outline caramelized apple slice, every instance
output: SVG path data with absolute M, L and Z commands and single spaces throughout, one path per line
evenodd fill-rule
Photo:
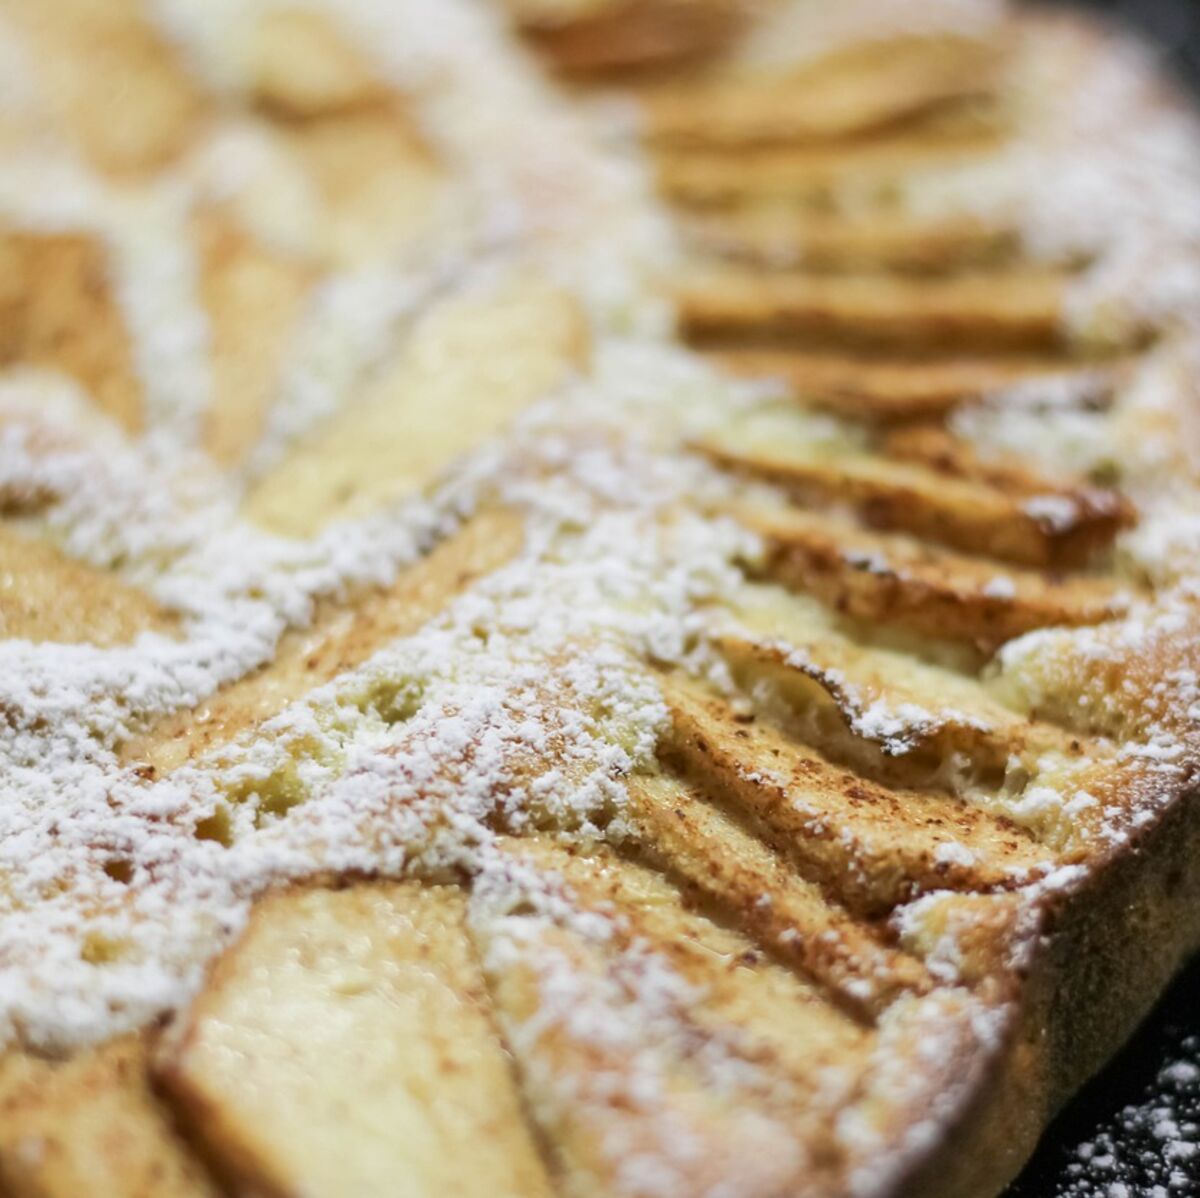
M 878 421 L 900 421 L 939 418 L 961 404 L 978 401 L 1018 382 L 1032 388 L 1043 384 L 1049 393 L 1065 384 L 1078 382 L 1101 402 L 1110 397 L 1120 369 L 1095 363 L 1073 363 L 1054 356 L 1030 357 L 1012 355 L 974 356 L 969 353 L 927 360 L 792 348 L 716 348 L 706 352 L 715 363 L 736 375 L 751 378 L 775 378 L 787 384 L 799 400 L 811 406 Z
M 1054 271 L 1023 269 L 1004 273 L 921 279 L 893 275 L 815 276 L 798 273 L 769 274 L 730 267 L 698 270 L 683 279 L 675 291 L 685 333 L 697 342 L 732 342 L 742 339 L 786 339 L 787 345 L 848 346 L 920 356 L 969 351 L 1042 352 L 1065 347 L 1068 339 L 1064 278 Z
M 332 520 L 363 515 L 388 502 L 417 491 L 437 478 L 459 456 L 483 442 L 577 368 L 587 348 L 580 310 L 557 289 L 528 280 L 511 282 L 483 295 L 456 298 L 431 308 L 415 326 L 365 398 L 347 403 L 329 422 L 298 443 L 283 461 L 257 483 L 247 498 L 244 510 L 253 521 L 284 535 L 308 537 Z
M 0 1187 L 8 1198 L 76 1198 L 83 1194 L 102 1194 L 109 1198 L 215 1198 L 219 1192 L 182 1142 L 169 1115 L 153 1092 L 147 1075 L 148 1039 L 140 1036 L 127 1036 L 60 1061 L 13 1053 L 0 1062 Z
M 930 983 L 919 963 L 883 943 L 873 930 L 830 899 L 820 886 L 796 874 L 785 855 L 777 853 L 703 793 L 672 776 L 630 779 L 630 812 L 638 836 L 639 854 L 725 913 L 734 924 L 823 987 L 839 1006 L 869 1021 L 901 992 L 924 990 Z
M 581 75 L 666 67 L 706 55 L 724 46 L 741 23 L 744 5 L 736 0 L 549 0 L 504 0 L 517 25 L 562 72 Z
M 351 267 L 384 261 L 410 249 L 433 226 L 439 200 L 444 199 L 445 172 L 430 147 L 423 141 L 413 120 L 396 99 L 379 105 L 338 111 L 280 125 L 278 132 L 324 202 L 323 249 L 332 264 Z
M 704 149 L 661 147 L 656 151 L 659 185 L 666 198 L 680 205 L 700 208 L 774 203 L 831 207 L 883 207 L 907 179 L 920 173 L 956 169 L 979 162 L 994 154 L 999 143 L 994 131 L 970 125 L 882 141 L 868 141 L 833 147 L 821 145 L 768 146 L 734 153 Z
M 74 378 L 93 402 L 129 432 L 140 431 L 142 420 L 142 390 L 134 370 L 132 350 L 123 315 L 114 296 L 104 249 L 96 238 L 82 233 L 49 233 L 10 231 L 0 235 L 0 365 L 23 364 L 55 368 Z
M 655 1191 L 643 1183 L 642 1161 L 675 1193 L 733 1193 L 758 1198 L 785 1193 L 809 1196 L 829 1190 L 828 1128 L 837 1099 L 852 1087 L 870 1035 L 808 984 L 758 951 L 754 942 L 687 908 L 679 890 L 656 872 L 630 864 L 603 850 L 575 855 L 549 843 L 521 841 L 508 845 L 518 886 L 472 899 L 472 924 L 501 1021 L 508 1033 L 532 1114 L 561 1164 L 569 1193 L 639 1195 Z M 815 1072 L 825 1077 L 829 1087 L 812 1085 Z M 523 886 L 534 894 L 522 904 Z
M 791 71 L 759 72 L 735 68 L 710 78 L 667 85 L 646 91 L 647 135 L 652 141 L 737 149 L 763 144 L 840 141 L 901 129 L 969 102 L 989 99 L 997 85 L 1003 54 L 998 46 L 964 39 L 911 37 L 882 40 L 823 57 L 811 64 Z
M 968 218 L 931 219 L 885 213 L 864 218 L 783 208 L 749 208 L 683 216 L 682 228 L 690 244 L 701 252 L 768 269 L 801 268 L 813 272 L 846 273 L 887 269 L 911 274 L 940 274 L 964 269 L 1006 264 L 1015 257 L 1018 242 L 1013 231 Z
M 823 507 L 845 506 L 857 512 L 864 523 L 879 529 L 901 531 L 966 552 L 1030 566 L 1061 569 L 1085 567 L 1110 547 L 1117 533 L 1132 522 L 1132 509 L 1117 492 L 1068 479 L 1048 478 L 1021 467 L 978 460 L 966 444 L 936 433 L 930 438 L 896 438 L 896 447 L 911 446 L 903 456 L 872 452 L 846 444 L 808 442 L 803 435 L 802 411 L 796 422 L 776 417 L 760 424 L 749 417 L 705 435 L 694 444 L 721 466 L 780 486 L 801 504 Z M 926 444 L 930 455 L 918 457 L 918 441 Z M 939 444 L 951 448 L 941 456 L 932 451 Z M 802 435 L 788 438 L 794 428 Z
M 212 330 L 213 390 L 203 429 L 206 450 L 223 466 L 238 466 L 261 438 L 270 406 L 276 398 L 281 364 L 314 277 L 311 269 L 303 262 L 261 244 L 221 213 L 209 212 L 199 221 L 201 268 L 200 293 Z
M 56 0 L 51 5 L 38 0 L 6 0 L 4 12 L 32 42 L 41 86 L 52 109 L 87 157 L 102 170 L 117 173 L 140 173 L 160 169 L 179 156 L 196 133 L 207 108 L 207 100 L 186 68 L 183 54 L 153 27 L 140 0 Z
M 903 535 L 868 532 L 839 519 L 801 512 L 778 512 L 757 508 L 741 510 L 740 518 L 763 537 L 767 548 L 764 573 L 793 590 L 810 593 L 849 617 L 873 624 L 908 629 L 929 637 L 970 642 L 987 651 L 1024 632 L 1054 624 L 1093 625 L 1121 614 L 1129 607 L 1130 593 L 1112 580 L 1086 576 L 1064 577 L 1011 567 L 930 547 Z
M 446 1194 L 521 1198 L 550 1194 L 549 1183 L 524 1118 L 506 1055 L 489 1014 L 487 999 L 464 925 L 464 898 L 455 888 L 401 884 L 359 884 L 343 891 L 294 890 L 261 900 L 239 942 L 218 962 L 161 1063 L 161 1078 L 222 1170 L 250 1190 L 291 1198 Z
M 979 773 L 1002 773 L 1011 756 L 1057 747 L 1064 738 L 1057 728 L 1028 721 L 999 702 L 976 677 L 896 649 L 857 640 L 833 611 L 817 601 L 773 587 L 751 586 L 734 611 L 734 620 L 715 629 L 715 641 L 745 692 L 758 695 L 764 683 L 777 702 L 794 716 L 799 734 L 823 752 L 865 768 L 914 780 L 943 773 L 944 764 L 957 755 Z
M 865 915 L 877 914 L 927 889 L 999 889 L 1023 878 L 1048 857 L 1018 828 L 950 795 L 884 787 L 845 770 L 763 722 L 740 720 L 726 701 L 682 680 L 672 680 L 664 690 L 673 721 L 671 749 L 692 775 L 742 812 L 770 843 L 791 858 L 804 875 L 820 883 L 853 910 Z

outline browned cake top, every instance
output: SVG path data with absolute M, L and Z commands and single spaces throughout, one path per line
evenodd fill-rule
M 168 1129 L 180 1117 L 221 1178 L 268 1194 L 391 1194 L 401 1173 L 422 1193 L 885 1195 L 909 1177 L 1021 1035 L 1042 932 L 1153 833 L 1190 785 L 1200 751 L 1200 408 L 1200 138 L 1143 53 L 1084 26 L 981 2 L 818 4 L 587 3 L 384 0 L 0 0 L 0 1044 L 0 1185 L 26 1196 L 169 1175 L 171 1194 L 205 1194 L 213 1182 Z M 507 17 L 573 81 L 546 79 Z M 136 1129 L 112 1150 L 109 1124 Z

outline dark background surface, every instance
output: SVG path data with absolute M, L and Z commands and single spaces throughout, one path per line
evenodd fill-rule
M 1070 3 L 1054 3 L 1049 6 L 1083 8 L 1103 15 L 1133 29 L 1162 50 L 1167 63 L 1182 77 L 1188 80 L 1196 94 L 1200 96 L 1200 0 L 1070 0 Z
M 1200 964 L 1198 960 L 1180 977 L 1138 1035 L 1052 1126 L 1033 1161 L 1005 1198 L 1200 1198 Z M 1098 0 L 1077 6 L 1097 12 L 1136 30 L 1160 49 L 1166 66 L 1188 85 L 1200 103 L 1200 0 Z
M 1200 964 L 1198 960 L 1180 977 L 1149 1020 L 1109 1067 L 1075 1100 L 1048 1131 L 1036 1156 L 1005 1198 L 1194 1198 L 1200 1194 L 1200 1029 Z M 1183 1155 L 1191 1148 L 1176 1149 L 1175 1142 L 1195 1146 L 1194 1156 Z

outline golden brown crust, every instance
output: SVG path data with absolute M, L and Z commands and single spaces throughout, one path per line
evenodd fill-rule
M 1190 788 L 1136 846 L 1094 872 L 1065 902 L 1050 902 L 1023 973 L 1020 1015 L 1008 1046 L 941 1147 L 913 1170 L 899 1192 L 914 1198 L 963 1198 L 1000 1192 L 1019 1172 L 1049 1122 L 1068 1100 L 1121 1047 L 1150 1010 L 1174 975 L 1200 947 L 1200 795 Z
M 136 9 L 71 0 L 106 46 L 105 60 L 49 124 L 106 172 L 138 180 L 171 161 L 188 200 L 169 216 L 195 268 L 161 324 L 194 309 L 216 386 L 189 406 L 164 396 L 130 292 L 155 280 L 136 230 L 15 228 L 7 235 L 6 364 L 68 374 L 122 433 L 35 388 L 5 416 L 0 542 L 0 635 L 24 690 L 0 696 L 13 753 L 15 851 L 0 876 L 20 960 L 0 1034 L 26 1046 L 174 1015 L 173 1026 L 51 1058 L 16 1049 L 0 1062 L 0 1185 L 15 1198 L 69 1198 L 90 1185 L 118 1197 L 391 1195 L 399 1176 L 430 1193 L 775 1198 L 979 1198 L 1008 1183 L 1055 1111 L 1126 1036 L 1200 937 L 1200 799 L 1195 788 L 1193 601 L 1134 539 L 1160 536 L 1164 486 L 1190 486 L 1176 454 L 1124 444 L 1131 427 L 1170 439 L 1180 414 L 1157 398 L 1180 329 L 1152 307 L 1091 327 L 1079 314 L 1105 246 L 1038 248 L 1019 203 L 977 213 L 950 203 L 963 181 L 986 193 L 1050 101 L 1028 82 L 1047 66 L 1020 20 L 975 36 L 884 34 L 787 69 L 740 56 L 734 0 L 510 4 L 530 39 L 567 75 L 636 73 L 643 148 L 685 236 L 669 291 L 683 338 L 718 370 L 661 340 L 629 344 L 642 279 L 597 268 L 581 287 L 553 244 L 582 234 L 555 152 L 603 192 L 609 162 L 582 145 L 531 146 L 460 66 L 498 53 L 496 87 L 527 64 L 483 39 L 394 74 L 329 12 L 282 8 L 240 30 L 234 84 L 210 97 Z M 143 70 L 135 94 L 162 106 L 120 146 L 78 104 L 120 69 Z M 77 83 L 83 59 L 68 23 L 30 37 Z M 1081 70 L 1102 47 L 1070 33 L 1059 53 Z M 550 137 L 565 105 L 535 88 Z M 191 155 L 204 122 L 232 140 Z M 422 262 L 443 217 L 466 222 Z M 445 471 L 503 428 L 506 440 Z

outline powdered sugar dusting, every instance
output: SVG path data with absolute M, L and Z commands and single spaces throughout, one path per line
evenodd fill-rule
M 1062 1129 L 1069 1146 L 1054 1154 L 1051 1178 L 1042 1177 L 1051 1161 L 1040 1162 L 1027 1193 L 1052 1193 L 1059 1198 L 1176 1198 L 1194 1189 L 1200 1145 L 1200 1040 L 1180 1033 L 1175 1018 L 1168 1017 L 1165 1045 L 1148 1045 L 1150 1052 L 1165 1052 L 1156 1070 L 1136 1063 L 1138 1085 L 1135 1100 L 1104 1115 L 1098 1128 L 1076 1144 L 1070 1137 L 1077 1133 L 1072 1125 Z M 1109 1100 L 1106 1087 L 1100 1087 L 1095 1104 L 1103 1110 Z M 1186 1009 L 1175 1000 L 1174 1010 L 1186 1016 Z
M 599 361 L 597 379 L 532 412 L 498 464 L 485 452 L 494 495 L 527 513 L 529 549 L 414 638 L 396 645 L 206 761 L 149 784 L 134 770 L 114 771 L 116 747 L 156 712 L 195 705 L 214 689 L 268 659 L 284 626 L 307 619 L 314 594 L 380 579 L 457 518 L 443 501 L 336 528 L 314 543 L 280 542 L 242 525 L 220 506 L 172 507 L 169 482 L 117 454 L 96 460 L 80 449 L 35 461 L 13 456 L 9 477 L 66 497 L 44 517 L 78 533 L 69 509 L 125 513 L 114 529 L 154 529 L 136 505 L 145 488 L 163 504 L 161 537 L 108 551 L 185 618 L 183 640 L 148 634 L 125 650 L 4 643 L 7 760 L 18 800 L 4 811 L 9 914 L 0 933 L 11 970 L 1 993 L 9 1025 L 37 1044 L 69 1042 L 141 1021 L 195 986 L 206 949 L 239 924 L 251 894 L 271 880 L 330 868 L 398 872 L 418 861 L 427 869 L 472 862 L 499 810 L 518 828 L 534 809 L 581 833 L 618 817 L 622 791 L 612 779 L 651 759 L 663 711 L 657 689 L 635 663 L 644 656 L 682 661 L 689 651 L 688 609 L 734 585 L 733 559 L 745 534 L 691 516 L 665 517 L 704 484 L 698 463 L 680 466 L 612 439 L 646 392 L 670 396 L 673 378 L 704 379 L 676 364 L 677 351 L 611 347 Z M 197 826 L 219 814 L 229 825 L 230 848 L 196 837 Z M 565 766 L 529 772 L 552 744 Z M 268 795 L 289 788 L 283 815 Z M 453 490 L 457 509 L 471 493 L 460 481 Z M 563 414 L 569 409 L 575 431 L 563 442 Z M 105 946 L 79 958 L 79 944 Z M 104 871 L 120 859 L 122 880 Z
M 714 611 L 737 611 L 762 547 L 723 512 L 755 492 L 679 448 L 694 433 L 779 402 L 777 392 L 728 382 L 665 337 L 670 319 L 651 277 L 674 262 L 675 246 L 639 158 L 561 98 L 508 38 L 493 7 L 467 0 L 310 0 L 349 34 L 407 101 L 449 180 L 445 206 L 419 244 L 322 277 L 295 332 L 263 435 L 237 478 L 222 474 L 197 447 L 212 388 L 208 326 L 186 229 L 199 206 L 238 197 L 240 219 L 296 254 L 313 251 L 315 199 L 295 177 L 253 198 L 276 165 L 271 137 L 244 115 L 208 131 L 169 172 L 135 189 L 93 174 L 63 146 L 11 155 L 0 170 L 0 211 L 22 228 L 87 230 L 102 242 L 146 401 L 145 433 L 132 440 L 91 409 L 76 385 L 52 370 L 9 372 L 0 386 L 0 500 L 15 529 L 136 587 L 171 614 L 171 627 L 114 647 L 0 641 L 0 1040 L 56 1050 L 94 1042 L 185 1005 L 266 886 L 332 872 L 475 879 L 470 913 L 491 981 L 527 968 L 538 990 L 533 1015 L 505 1026 L 553 1120 L 625 1103 L 647 1139 L 630 1142 L 628 1121 L 607 1126 L 599 1155 L 628 1194 L 690 1193 L 705 1151 L 725 1152 L 762 1192 L 781 1192 L 808 1164 L 783 1110 L 796 1097 L 737 1035 L 688 1023 L 703 994 L 605 905 L 589 905 L 553 872 L 516 862 L 506 838 L 533 830 L 570 847 L 625 843 L 631 830 L 627 776 L 653 772 L 669 713 L 658 678 L 663 669 L 730 682 L 714 642 Z M 960 434 L 1016 450 L 1029 441 L 1067 470 L 1128 469 L 1145 520 L 1119 549 L 1130 587 L 1161 589 L 1100 628 L 1044 630 L 1008 643 L 983 681 L 919 660 L 909 646 L 857 648 L 911 666 L 911 699 L 883 672 L 864 681 L 779 638 L 757 643 L 826 690 L 852 739 L 890 766 L 919 755 L 941 734 L 997 741 L 1026 714 L 1057 722 L 1055 747 L 1005 748 L 973 800 L 1046 847 L 1046 859 L 974 897 L 1016 943 L 1011 917 L 1084 883 L 1086 864 L 1059 865 L 1058 847 L 1100 852 L 1137 842 L 1195 771 L 1200 754 L 1200 666 L 1187 633 L 1196 613 L 1194 483 L 1170 446 L 1187 380 L 1171 347 L 1196 321 L 1194 196 L 1194 129 L 1169 106 L 1149 103 L 1146 61 L 1104 45 L 1077 91 L 1056 99 L 1036 72 L 1065 63 L 1070 46 L 1055 35 L 1031 51 L 1030 93 L 1051 104 L 1045 131 L 982 173 L 910 199 L 1017 213 L 1029 248 L 1049 258 L 1093 254 L 1072 291 L 1069 316 L 1078 334 L 1100 341 L 1132 323 L 1163 326 L 1163 343 L 1127 387 L 1102 371 L 995 394 L 957 420 Z M 589 368 L 526 411 L 505 434 L 452 465 L 434 488 L 300 541 L 277 538 L 246 522 L 237 504 L 244 479 L 268 472 L 293 442 L 349 404 L 411 318 L 445 295 L 523 269 L 554 279 L 587 303 L 592 339 Z M 917 987 L 874 1018 L 861 1102 L 848 1102 L 850 1081 L 822 1078 L 842 1115 L 824 1128 L 859 1163 L 850 1191 L 874 1195 L 931 1145 L 1002 1040 L 1012 1008 L 972 993 L 971 917 L 939 926 L 940 891 L 903 906 L 894 923 Z M 121 751 L 172 711 L 204 709 L 215 693 L 270 663 L 285 632 L 309 626 L 316 610 L 385 583 L 466 524 L 500 508 L 519 514 L 523 546 L 421 627 L 165 776 Z M 246 32 L 275 0 L 156 0 L 157 19 L 231 108 L 247 88 Z M 807 50 L 911 31 L 991 36 L 1003 11 L 991 2 L 946 3 L 830 11 Z M 733 1101 L 729 1150 L 666 1104 L 678 1058 L 699 1077 L 704 1096 Z M 1157 123 L 1115 143 L 1128 164 L 1088 155 L 1113 104 L 1152 114 Z M 939 876 L 972 871 L 987 851 L 946 834 L 927 855 Z M 1057 492 L 1029 497 L 1024 512 L 1050 533 L 1077 523 L 1076 501 Z M 1195 1127 L 1163 1110 L 1150 1127 L 1184 1170 L 1194 1154 Z M 795 434 L 815 456 L 850 425 L 820 416 Z M 564 1046 L 612 1057 L 612 1070 L 554 1071 Z M 982 586 L 989 600 L 1014 600 L 1014 581 L 1000 570 Z M 1123 431 L 1146 419 L 1158 433 L 1126 453 Z M 1169 252 L 1183 264 L 1133 277 Z M 864 553 L 862 570 L 884 572 L 886 561 Z

